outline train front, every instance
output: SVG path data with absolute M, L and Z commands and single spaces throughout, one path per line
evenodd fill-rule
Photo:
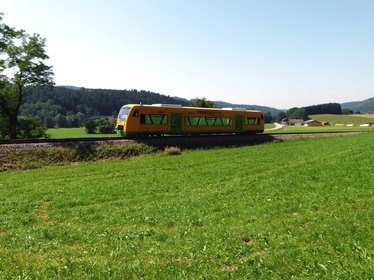
M 130 105 L 124 105 L 120 110 L 116 123 L 116 131 L 118 136 L 125 137 L 126 135 L 126 125 L 129 114 L 132 108 L 132 106 Z

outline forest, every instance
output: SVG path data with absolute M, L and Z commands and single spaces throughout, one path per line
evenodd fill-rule
M 130 90 L 91 89 L 85 88 L 56 86 L 57 87 L 37 87 L 27 88 L 24 103 L 21 109 L 21 115 L 34 115 L 46 128 L 57 127 L 76 127 L 80 126 L 88 119 L 94 117 L 116 117 L 118 111 L 124 104 L 135 103 L 151 104 L 156 103 L 161 103 L 178 104 L 186 106 L 192 103 L 187 100 L 163 95 L 148 91 L 134 89 Z

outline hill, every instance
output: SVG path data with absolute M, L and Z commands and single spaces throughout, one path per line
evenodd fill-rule
M 138 103 L 147 104 L 163 103 L 168 104 L 179 104 L 185 106 L 190 106 L 193 101 L 178 97 L 173 97 L 149 91 L 132 89 L 128 90 L 94 89 L 83 88 L 72 86 L 57 86 L 53 88 L 43 88 L 39 87 L 33 88 L 27 88 L 27 93 L 21 110 L 23 115 L 32 115 L 37 117 L 47 128 L 58 127 L 77 127 L 81 125 L 83 121 L 89 117 L 96 116 L 116 116 L 118 110 L 125 104 Z M 259 110 L 265 112 L 271 112 L 274 116 L 280 111 L 273 108 L 255 105 L 239 105 L 223 102 L 215 102 L 218 107 L 236 107 Z
M 316 120 L 322 122 L 328 122 L 332 124 L 357 124 L 355 125 L 363 124 L 374 123 L 374 115 L 368 115 L 370 114 L 364 115 L 344 115 L 324 114 L 320 114 L 318 115 L 309 115 L 308 118 Z
M 367 113 L 371 113 L 374 112 L 374 97 L 361 101 L 350 102 L 342 103 L 341 105 L 343 110 L 344 109 L 350 109 L 354 111 L 355 112 Z
M 261 111 L 264 113 L 270 112 L 273 116 L 275 116 L 280 112 L 286 110 L 282 110 L 270 107 L 257 105 L 236 104 L 234 104 L 221 101 L 214 101 L 217 107 L 222 108 L 228 108 L 226 107 L 233 108 L 242 108 L 252 110 L 256 110 Z

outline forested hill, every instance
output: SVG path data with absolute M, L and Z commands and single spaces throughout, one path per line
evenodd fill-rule
M 53 88 L 28 88 L 25 100 L 28 104 L 40 102 L 43 103 L 49 102 L 62 107 L 62 111 L 75 113 L 82 112 L 83 114 L 94 115 L 111 115 L 119 110 L 124 104 L 135 103 L 151 104 L 154 103 L 168 103 L 186 105 L 190 105 L 189 101 L 183 99 L 175 98 L 148 91 L 128 90 L 93 89 L 57 86 Z
M 27 88 L 27 93 L 24 100 L 24 103 L 21 108 L 21 114 L 26 115 L 32 115 L 37 117 L 39 121 L 47 127 L 73 127 L 81 125 L 88 117 L 107 116 L 116 116 L 120 108 L 125 104 L 153 104 L 157 103 L 174 104 L 179 104 L 185 106 L 191 106 L 193 100 L 189 100 L 177 97 L 172 97 L 148 91 L 140 90 L 89 89 L 70 86 L 57 86 L 48 88 Z M 253 105 L 236 105 L 228 103 L 214 101 L 217 107 L 242 107 L 242 108 L 259 110 L 271 115 L 276 116 L 280 111 L 276 109 L 268 107 Z
M 371 113 L 374 112 L 374 97 L 372 98 L 361 101 L 353 102 L 341 103 L 342 108 L 350 109 L 355 112 L 367 113 Z

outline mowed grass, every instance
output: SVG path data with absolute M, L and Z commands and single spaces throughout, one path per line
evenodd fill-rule
M 85 138 L 104 137 L 116 137 L 116 134 L 98 134 L 100 133 L 92 134 L 87 134 L 84 127 L 80 127 L 78 128 L 51 128 L 47 130 L 47 134 L 49 138 L 57 138 L 55 139 L 62 138 Z
M 319 126 L 315 127 L 303 126 L 285 126 L 281 129 L 273 130 L 265 130 L 264 133 L 272 134 L 279 133 L 310 133 L 317 132 L 315 133 L 323 132 L 327 133 L 332 132 L 347 132 L 351 131 L 370 132 L 374 132 L 374 127 L 372 126 L 367 127 L 353 126 L 333 126 L 329 125 L 331 126 Z
M 319 115 L 313 115 L 307 116 L 311 119 L 317 120 L 323 122 L 328 122 L 332 124 L 354 124 L 358 125 L 363 124 L 374 123 L 374 116 L 373 114 L 353 115 L 343 115 L 325 114 L 321 114 Z
M 246 147 L 185 152 L 177 156 L 153 155 L 121 161 L 109 161 L 0 174 L 0 279 L 138 279 L 291 279 L 372 279 L 374 275 L 373 264 L 374 171 L 374 134 L 341 137 L 291 140 L 285 142 Z

